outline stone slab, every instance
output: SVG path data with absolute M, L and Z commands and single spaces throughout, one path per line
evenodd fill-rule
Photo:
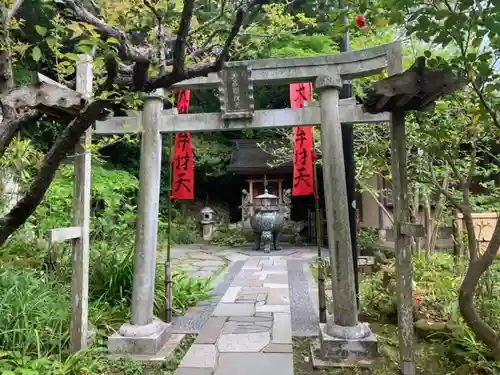
M 220 353 L 235 352 L 246 353 L 259 352 L 270 343 L 270 336 L 269 332 L 260 332 L 259 333 L 233 334 L 221 335 L 218 340 L 217 345 L 218 350 Z
M 274 316 L 272 330 L 272 343 L 283 344 L 291 344 L 292 342 L 291 314 L 287 313 L 274 313 Z
M 219 356 L 219 364 L 214 374 L 215 375 L 254 375 L 259 374 L 266 375 L 270 374 L 289 375 L 293 375 L 293 358 L 292 353 L 221 353 Z
M 272 305 L 289 305 L 290 303 L 289 291 L 288 288 L 270 288 L 269 291 L 267 298 L 267 303 L 265 304 Z
M 264 285 L 265 280 L 257 280 L 259 279 L 253 280 L 244 279 L 240 280 L 234 280 L 231 286 L 254 287 L 263 287 Z
M 272 313 L 256 313 L 255 315 L 251 316 L 241 316 L 229 317 L 229 321 L 250 322 L 254 322 L 267 321 L 272 322 L 273 318 Z
M 266 346 L 263 350 L 264 353 L 292 353 L 293 349 L 292 344 L 282 344 L 270 343 L 270 344 Z
M 246 303 L 229 303 L 225 304 L 220 302 L 213 313 L 213 316 L 249 316 L 253 315 L 256 311 L 255 305 L 252 303 L 244 304 Z
M 215 369 L 211 368 L 197 368 L 179 367 L 174 373 L 174 375 L 212 375 Z
M 290 303 L 292 319 L 292 331 L 294 337 L 313 337 L 318 336 L 319 312 L 313 302 L 311 295 L 312 291 L 309 284 L 309 279 L 305 273 L 310 271 L 307 262 L 299 260 L 289 260 L 287 263 L 289 283 Z
M 288 305 L 263 305 L 261 306 L 256 306 L 255 308 L 256 312 L 262 312 L 281 313 L 290 313 L 290 306 Z
M 207 344 L 192 344 L 188 351 L 183 358 L 180 364 L 180 367 L 211 368 L 215 368 L 217 361 L 217 351 L 215 345 Z
M 268 273 L 265 279 L 266 283 L 279 284 L 284 284 L 288 285 L 289 279 L 288 281 L 288 276 L 287 272 L 286 273 L 280 274 L 278 274 Z
M 236 299 L 242 287 L 236 287 L 230 286 L 222 298 L 220 302 L 223 303 L 233 303 Z
M 227 321 L 227 317 L 212 317 L 208 319 L 201 329 L 194 343 L 199 344 L 215 344 L 226 321 Z
M 289 284 L 287 283 L 270 283 L 264 282 L 262 285 L 267 288 L 288 288 L 289 286 Z
M 269 332 L 273 325 L 273 322 L 269 320 L 265 321 L 259 321 L 253 322 L 249 321 L 245 322 L 237 321 L 229 321 L 225 323 L 223 328 L 220 334 L 244 334 L 248 333 Z

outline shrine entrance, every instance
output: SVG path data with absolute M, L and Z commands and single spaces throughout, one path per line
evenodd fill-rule
M 318 354 L 323 362 L 346 365 L 345 360 L 352 360 L 354 366 L 374 358 L 377 353 L 377 340 L 368 327 L 358 321 L 353 260 L 350 233 L 344 162 L 342 148 L 341 124 L 390 122 L 390 113 L 367 114 L 354 99 L 338 99 L 343 79 L 351 79 L 380 73 L 387 68 L 389 76 L 402 72 L 401 44 L 395 43 L 367 49 L 325 56 L 235 62 L 227 63 L 221 73 L 176 84 L 171 88 L 177 90 L 218 89 L 222 112 L 178 115 L 163 109 L 163 96 L 161 92 L 154 93 L 146 98 L 143 112 L 126 117 L 118 117 L 96 124 L 96 134 L 109 134 L 142 132 L 138 217 L 131 322 L 123 325 L 108 341 L 109 351 L 153 355 L 163 347 L 169 335 L 169 325 L 153 317 L 155 266 L 157 241 L 159 186 L 161 162 L 161 133 L 187 133 L 287 127 L 303 127 L 321 125 L 324 196 L 332 279 L 333 313 L 326 324 L 319 324 Z M 296 109 L 254 110 L 253 86 L 287 84 L 311 81 L 320 100 Z M 274 315 L 273 334 L 291 321 L 289 310 L 271 305 L 247 306 L 250 312 L 243 312 L 228 291 L 215 312 L 213 316 L 253 315 L 257 312 L 269 311 Z M 404 123 L 400 118 L 392 124 L 393 143 L 404 149 Z M 399 166 L 392 179 L 405 181 L 405 160 L 397 159 L 400 154 L 392 153 L 393 165 Z M 411 279 L 398 278 L 401 289 L 408 291 L 402 298 L 401 304 L 411 307 Z M 407 241 L 397 241 L 396 253 L 407 251 Z M 249 270 L 259 268 L 263 272 L 265 265 L 258 262 L 246 265 Z M 402 200 L 395 210 L 401 213 L 407 210 L 407 201 Z M 395 214 L 395 228 L 405 220 L 405 214 Z M 249 188 L 258 189 L 260 181 L 250 180 Z M 283 263 L 270 261 L 283 272 Z M 412 332 L 404 331 L 405 339 L 412 336 Z M 208 347 L 202 350 L 217 350 Z M 282 284 L 268 284 L 275 287 Z

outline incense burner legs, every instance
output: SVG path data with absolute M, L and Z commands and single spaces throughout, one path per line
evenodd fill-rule
M 280 250 L 279 241 L 284 222 L 283 215 L 277 211 L 258 211 L 251 219 L 251 223 L 253 231 L 254 247 L 252 248 L 258 252 L 262 248 L 265 253 L 268 253 L 272 250 Z

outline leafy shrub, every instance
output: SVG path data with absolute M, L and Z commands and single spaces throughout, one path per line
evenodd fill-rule
M 199 231 L 196 219 L 192 217 L 188 217 L 184 218 L 180 216 L 177 216 L 172 223 L 171 240 L 173 244 L 189 244 L 196 243 L 199 239 Z M 166 240 L 168 224 L 163 220 L 160 225 L 160 238 Z
M 205 279 L 190 276 L 184 272 L 175 272 L 172 277 L 173 285 L 173 296 L 172 300 L 174 313 L 178 314 L 182 314 L 190 307 L 196 305 L 199 301 L 207 299 L 209 296 L 208 292 L 210 288 L 211 278 Z M 160 287 L 158 284 L 163 285 L 163 280 L 158 280 L 155 295 L 155 309 L 158 313 L 163 311 L 164 297 L 164 287 Z
M 434 253 L 426 261 L 424 253 L 413 256 L 413 294 L 422 298 L 418 304 L 418 315 L 429 321 L 449 321 L 453 323 L 453 330 L 441 336 L 433 335 L 432 340 L 445 339 L 444 343 L 448 356 L 461 371 L 456 373 L 477 373 L 496 374 L 500 368 L 498 363 L 492 362 L 491 354 L 487 347 L 476 338 L 468 326 L 463 322 L 458 309 L 458 292 L 465 269 L 465 264 L 457 264 L 456 260 L 452 255 L 441 253 Z M 395 313 L 395 273 L 394 262 L 390 262 L 378 272 L 363 279 L 360 284 L 360 298 L 364 316 L 378 321 L 387 320 L 390 315 Z M 498 323 L 498 312 L 500 308 L 500 287 L 492 283 L 491 289 L 479 287 L 476 297 L 476 305 L 483 318 L 490 318 Z M 500 266 L 494 264 L 489 271 L 492 279 L 500 280 Z M 493 327 L 498 328 L 494 323 Z
M 92 264 L 90 268 L 89 281 L 89 298 L 94 301 L 98 301 L 106 304 L 110 306 L 129 306 L 132 298 L 134 249 L 132 246 L 126 251 L 112 251 L 96 259 Z M 172 278 L 173 284 L 173 311 L 178 314 L 182 314 L 186 309 L 194 305 L 201 300 L 207 298 L 210 285 L 210 279 L 202 279 L 190 276 L 181 271 L 174 271 Z M 163 268 L 159 264 L 156 271 L 155 304 L 155 312 L 159 317 L 163 312 L 164 291 Z
M 238 229 L 232 229 L 227 225 L 220 225 L 217 229 L 212 240 L 211 239 L 211 244 L 217 245 L 223 247 L 235 247 L 244 245 L 248 243 L 248 242 L 244 235 L 242 231 Z
M 380 244 L 379 237 L 378 233 L 374 230 L 364 229 L 363 227 L 358 234 L 357 239 L 357 244 L 360 254 L 364 256 L 373 256 L 378 252 L 383 250 Z

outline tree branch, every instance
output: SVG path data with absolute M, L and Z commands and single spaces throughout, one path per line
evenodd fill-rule
M 210 73 L 215 73 L 222 69 L 224 63 L 228 57 L 230 46 L 238 34 L 244 22 L 245 11 L 255 5 L 260 0 L 256 0 L 247 7 L 238 9 L 234 23 L 226 40 L 222 51 L 214 62 L 205 63 L 196 65 L 190 68 L 186 68 L 182 71 L 175 72 L 175 70 L 151 80 L 144 86 L 144 90 L 149 91 L 160 88 L 167 88 L 178 82 L 189 79 L 206 76 Z
M 191 36 L 196 34 L 204 30 L 222 18 L 224 15 L 227 0 L 222 0 L 221 9 L 220 8 L 220 13 L 212 18 L 206 22 L 202 24 L 193 30 L 189 31 L 188 36 Z
M 100 100 L 92 103 L 77 117 L 70 123 L 56 141 L 45 157 L 43 164 L 36 177 L 25 196 L 16 204 L 6 216 L 0 219 L 0 245 L 2 245 L 12 233 L 16 231 L 30 216 L 35 210 L 42 200 L 53 179 L 60 164 L 69 154 L 73 152 L 75 145 L 86 130 L 96 121 L 105 119 L 110 113 L 107 107 L 111 104 L 108 101 Z
M 6 24 L 10 23 L 17 13 L 19 9 L 22 5 L 24 1 L 25 0 L 14 0 L 12 7 L 9 10 L 7 14 L 6 18 L 4 22 Z
M 472 82 L 472 86 L 486 110 L 490 115 L 492 119 L 495 126 L 499 129 L 500 129 L 500 120 L 497 115 L 496 110 L 490 106 L 480 89 L 475 83 L 476 82 Z
M 184 70 L 186 47 L 187 38 L 194 9 L 194 0 L 184 0 L 184 4 L 179 24 L 179 28 L 177 33 L 177 37 L 175 42 L 173 54 L 173 68 L 172 72 L 175 76 L 181 74 Z
M 486 271 L 493 263 L 500 247 L 500 218 L 498 218 L 492 237 L 486 250 L 483 255 L 478 258 L 469 260 L 469 264 L 464 278 L 460 287 L 459 298 L 459 306 L 460 312 L 466 323 L 472 330 L 478 339 L 485 343 L 491 351 L 495 360 L 500 360 L 500 335 L 485 322 L 484 322 L 476 311 L 474 305 L 474 298 L 479 280 Z
M 32 120 L 40 116 L 42 112 L 35 110 L 30 110 L 18 116 L 14 114 L 9 114 L 5 113 L 9 110 L 4 110 L 3 115 L 4 117 L 0 124 L 0 157 L 3 156 L 10 143 L 14 137 L 16 132 L 20 127 L 24 123 Z
M 64 0 L 63 4 L 67 7 L 60 10 L 64 12 L 65 17 L 72 20 L 84 22 L 94 27 L 100 35 L 101 39 L 106 40 L 112 37 L 119 41 L 118 49 L 121 60 L 132 62 L 142 62 L 149 61 L 149 56 L 138 48 L 132 45 L 125 33 L 118 28 L 110 25 L 100 19 L 87 10 L 78 0 Z

